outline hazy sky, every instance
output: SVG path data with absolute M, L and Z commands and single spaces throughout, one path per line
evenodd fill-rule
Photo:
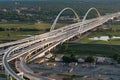
M 0 0 L 1 1 L 48 1 L 46 0 Z

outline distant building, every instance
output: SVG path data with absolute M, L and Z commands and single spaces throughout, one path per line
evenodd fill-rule
M 9 21 L 5 19 L 1 19 L 1 22 L 5 23 Z
M 14 2 L 15 5 L 19 5 L 21 3 L 18 2 Z
M 100 63 L 104 63 L 105 62 L 105 58 L 103 57 L 97 57 L 97 61 L 95 62 Z
M 26 16 L 31 16 L 32 18 L 33 15 L 29 13 L 30 14 L 26 14 Z
M 78 58 L 78 62 L 81 63 L 85 62 L 85 60 L 81 58 Z
M 48 54 L 44 57 L 49 58 L 53 56 L 54 55 L 50 53 Z
M 44 59 L 39 59 L 34 63 L 39 64 L 44 62 Z
M 49 66 L 54 66 L 52 67 L 56 66 L 56 63 L 52 62 L 47 62 L 46 65 Z
M 58 55 L 55 57 L 55 61 L 64 61 L 62 59 L 63 55 Z
M 19 20 L 10 20 L 14 22 L 19 22 Z
M 26 7 L 21 7 L 20 10 L 28 10 L 28 8 Z
M 38 11 L 42 10 L 41 9 L 40 5 L 38 8 Z
M 7 9 L 3 9 L 3 12 L 7 12 Z
M 19 14 L 21 11 L 18 9 L 14 10 Z
M 113 63 L 113 59 L 111 58 L 106 58 L 105 61 L 106 64 L 112 64 Z

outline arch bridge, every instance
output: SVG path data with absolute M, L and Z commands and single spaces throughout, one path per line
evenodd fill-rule
M 28 68 L 26 64 L 27 61 L 32 61 L 36 59 L 36 58 L 43 57 L 44 57 L 49 54 L 47 53 L 49 52 L 58 45 L 72 38 L 77 35 L 82 34 L 99 26 L 103 24 L 109 20 L 115 17 L 119 17 L 120 16 L 120 12 L 114 13 L 107 15 L 101 16 L 97 9 L 93 7 L 89 9 L 82 20 L 82 22 L 80 22 L 79 16 L 77 14 L 72 8 L 66 8 L 61 11 L 56 18 L 49 32 L 42 34 L 34 36 L 24 39 L 13 42 L 2 44 L 0 44 L 0 48 L 2 48 L 3 52 L 4 53 L 0 53 L 1 55 L 2 57 L 3 55 L 2 61 L 0 61 L 0 64 L 4 66 L 5 69 L 8 74 L 9 75 L 13 77 L 17 80 L 24 80 L 23 77 L 19 76 L 10 66 L 8 62 L 14 60 L 15 60 L 16 69 L 21 73 L 23 73 L 20 75 L 22 75 L 33 80 L 54 80 L 46 77 L 40 76 L 35 75 L 33 71 Z M 71 10 L 75 15 L 78 21 L 78 23 L 76 23 L 69 25 L 63 27 L 55 30 L 54 29 L 58 19 L 59 19 L 60 15 L 66 10 Z M 91 10 L 95 10 L 99 17 L 97 18 L 86 20 L 87 16 Z M 6 48 L 6 49 L 4 48 L 5 46 Z

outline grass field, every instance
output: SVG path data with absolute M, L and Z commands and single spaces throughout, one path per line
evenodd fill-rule
M 59 50 L 54 53 L 57 54 L 64 54 L 68 55 L 72 54 L 79 55 L 88 55 L 93 56 L 91 55 L 98 56 L 110 56 L 116 53 L 120 53 L 119 49 L 120 51 L 120 45 L 114 45 L 110 46 L 112 45 L 98 44 L 88 44 L 74 43 L 67 43 L 69 44 L 66 43 L 64 44 L 63 44 Z
M 3 74 L 0 74 L 0 78 L 6 78 L 7 76 Z
M 105 29 L 101 31 L 102 30 L 95 32 L 94 32 L 90 35 L 81 40 L 77 43 L 70 43 L 68 44 L 68 48 L 64 47 L 67 45 L 65 44 L 63 44 L 60 49 L 60 50 L 54 53 L 59 54 L 69 54 L 86 55 L 96 55 L 109 56 L 114 54 L 115 53 L 119 53 L 120 51 L 119 52 L 120 48 L 120 45 L 119 46 L 120 42 L 120 39 L 116 39 L 110 40 L 106 42 L 107 41 L 96 40 L 98 41 L 92 40 L 88 40 L 88 38 L 98 36 L 96 37 L 102 36 L 106 36 L 110 35 L 115 36 L 120 36 L 120 25 L 115 25 L 117 26 L 113 26 L 107 29 Z M 7 42 L 20 39 L 28 37 L 32 35 L 34 35 L 44 33 L 48 31 L 49 31 L 49 30 L 51 26 L 51 24 L 45 23 L 42 23 L 38 24 L 0 24 L 0 28 L 8 29 L 5 31 L 0 31 L 0 43 Z M 20 29 L 18 28 L 29 29 L 25 31 L 20 31 L 18 30 L 17 32 L 17 29 Z M 58 24 L 56 27 L 58 28 L 63 26 L 66 24 Z M 7 30 L 9 29 L 14 27 L 15 31 Z M 37 29 L 37 31 L 30 31 L 28 30 L 31 29 Z M 113 44 L 116 44 L 118 45 L 113 45 Z M 112 46 L 110 45 L 112 44 Z
M 116 45 L 120 45 L 120 39 L 112 39 L 108 41 L 96 40 L 90 40 L 87 38 L 84 39 L 79 41 L 79 43 L 83 43 L 96 44 L 109 44 Z
M 116 53 L 120 53 L 120 39 L 110 39 L 109 41 L 95 40 L 90 40 L 88 39 L 93 37 L 108 36 L 110 35 L 115 36 L 119 36 L 120 38 L 120 25 L 113 25 L 112 27 L 105 29 L 99 30 L 95 32 L 92 33 L 88 36 L 83 39 L 82 39 L 77 42 L 73 43 L 68 43 L 68 44 L 66 43 L 61 46 L 59 50 L 54 53 L 59 54 L 64 54 L 69 55 L 69 54 L 84 55 L 88 55 L 92 56 L 90 55 L 99 56 L 110 56 Z
M 17 24 L 0 24 L 0 28 L 4 29 L 4 31 L 0 31 L 0 43 L 2 43 L 16 40 L 25 38 L 30 36 L 31 35 L 35 35 L 44 33 L 49 31 L 51 26 L 51 24 L 47 23 L 32 24 L 25 24 L 21 23 L 23 24 L 19 24 L 15 23 Z M 56 28 L 62 27 L 66 24 L 58 24 L 57 23 Z M 24 31 L 21 31 L 22 30 Z
M 11 28 L 20 29 L 18 28 L 29 29 L 34 29 L 43 30 L 51 27 L 52 24 L 48 23 L 38 23 L 34 24 L 20 23 L 21 24 L 18 23 L 14 24 L 16 23 L 13 24 L 7 23 L 5 24 L 0 24 L 0 28 L 10 29 Z M 57 24 L 56 27 L 58 28 L 66 24 Z
M 102 30 L 91 33 L 91 34 L 83 39 L 79 40 L 80 43 L 84 43 L 97 44 L 116 44 L 116 45 L 120 44 L 120 39 L 110 39 L 109 41 L 95 40 L 89 40 L 89 38 L 98 37 L 103 36 L 107 36 L 111 35 L 112 36 L 116 36 L 120 37 L 120 25 L 114 25 L 111 27 L 106 29 L 102 29 Z

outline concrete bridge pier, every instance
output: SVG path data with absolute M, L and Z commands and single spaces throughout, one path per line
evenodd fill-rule
M 24 72 L 21 72 L 17 74 L 19 76 L 24 80 L 23 73 Z
M 5 69 L 5 73 L 7 77 L 5 78 L 8 80 L 10 80 L 9 75 L 9 74 Z

